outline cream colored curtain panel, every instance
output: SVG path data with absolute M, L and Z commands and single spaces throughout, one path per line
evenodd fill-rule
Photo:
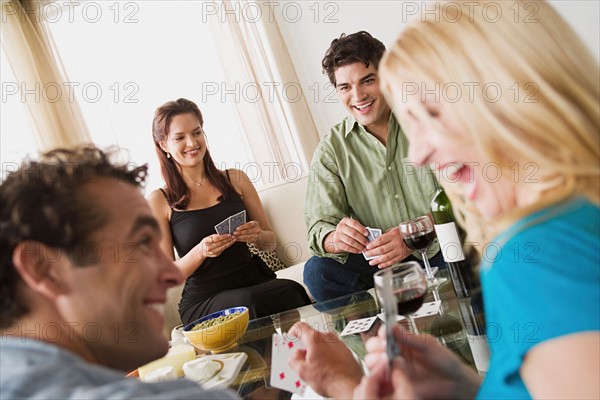
M 247 137 L 255 160 L 262 165 L 275 162 L 281 178 L 285 178 L 286 166 L 292 162 L 300 162 L 303 169 L 306 168 L 319 141 L 319 137 L 295 70 L 276 21 L 267 17 L 270 13 L 263 1 L 220 0 L 211 2 L 215 12 L 207 13 L 216 41 L 217 47 L 223 66 L 229 91 L 239 91 L 241 95 L 235 105 L 237 113 Z M 256 11 L 255 18 L 236 18 L 234 14 L 223 11 L 239 9 L 250 4 Z
M 58 147 L 70 147 L 92 142 L 88 129 L 77 102 L 68 95 L 68 79 L 56 50 L 52 37 L 46 24 L 41 9 L 50 1 L 46 0 L 2 0 L 1 43 L 22 93 L 26 90 L 25 103 L 34 128 L 36 145 L 39 153 Z M 3 134 L 19 134 L 13 132 Z

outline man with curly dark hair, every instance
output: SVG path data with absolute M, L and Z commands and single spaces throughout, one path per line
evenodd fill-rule
M 344 34 L 333 40 L 322 61 L 323 71 L 335 87 L 340 101 L 350 115 L 331 129 L 330 134 L 324 137 L 313 156 L 305 208 L 305 221 L 307 225 L 309 246 L 314 256 L 307 261 L 304 271 L 304 280 L 314 298 L 321 301 L 342 296 L 373 287 L 373 272 L 410 257 L 415 259 L 403 241 L 398 226 L 400 222 L 429 213 L 429 205 L 436 188 L 433 176 L 428 168 L 422 168 L 405 163 L 409 144 L 380 89 L 377 66 L 385 51 L 383 43 L 364 31 L 348 35 Z M 370 242 L 367 227 L 381 230 L 382 235 Z M 431 260 L 433 265 L 445 266 L 439 254 Z M 438 253 L 439 246 L 431 245 L 429 256 Z
M 0 334 L 0 398 L 85 398 L 94 399 L 117 398 L 235 398 L 233 393 L 222 391 L 204 391 L 196 383 L 184 381 L 149 384 L 126 378 L 124 373 L 160 357 L 167 352 L 168 344 L 162 333 L 163 318 L 161 308 L 166 300 L 166 290 L 183 282 L 181 273 L 159 248 L 160 228 L 140 191 L 148 167 L 112 163 L 109 154 L 92 147 L 83 147 L 78 149 L 49 151 L 40 161 L 24 162 L 19 169 L 9 174 L 0 186 Z

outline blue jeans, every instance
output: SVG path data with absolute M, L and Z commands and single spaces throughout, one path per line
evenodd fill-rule
M 304 282 L 317 302 L 323 301 L 336 298 L 372 288 L 374 285 L 373 274 L 380 269 L 375 266 L 370 266 L 362 254 L 349 254 L 347 261 L 343 264 L 331 258 L 313 256 L 305 263 L 303 275 Z M 435 256 L 429 259 L 432 268 L 437 266 L 439 269 L 447 268 L 440 251 Z M 411 255 L 402 261 L 416 261 L 423 265 L 422 261 Z

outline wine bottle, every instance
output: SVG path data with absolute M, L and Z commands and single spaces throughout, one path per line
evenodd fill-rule
M 472 297 L 458 299 L 459 308 L 467 333 L 467 339 L 475 366 L 480 374 L 484 374 L 488 371 L 490 355 L 485 328 L 485 321 L 483 309 L 483 301 L 480 289 L 477 293 L 474 293 Z
M 487 372 L 490 356 L 485 327 L 485 322 L 481 289 L 478 277 L 464 253 L 461 238 L 464 237 L 455 222 L 451 204 L 445 192 L 440 188 L 436 193 L 431 203 L 431 210 L 434 221 L 434 225 L 444 260 L 447 264 L 455 292 L 458 298 L 459 308 L 467 333 L 467 337 L 473 360 L 478 371 L 483 375 Z
M 477 291 L 478 291 L 480 286 L 478 277 L 465 256 L 459 234 L 459 229 L 455 222 L 451 204 L 446 194 L 442 188 L 438 188 L 431 203 L 431 211 L 434 221 L 434 226 L 439 243 L 443 258 L 447 265 L 456 295 L 460 298 L 469 297 Z

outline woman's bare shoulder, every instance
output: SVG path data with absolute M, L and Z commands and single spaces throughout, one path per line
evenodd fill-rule
M 249 183 L 251 184 L 252 183 L 247 174 L 243 171 L 238 169 L 232 168 L 228 169 L 224 173 L 228 175 L 231 182 L 237 185 L 244 185 Z
M 161 191 L 165 189 L 164 188 L 160 189 L 156 189 L 150 192 L 146 197 L 146 199 L 152 208 L 161 209 L 168 209 L 170 208 L 167 200 L 163 191 Z

